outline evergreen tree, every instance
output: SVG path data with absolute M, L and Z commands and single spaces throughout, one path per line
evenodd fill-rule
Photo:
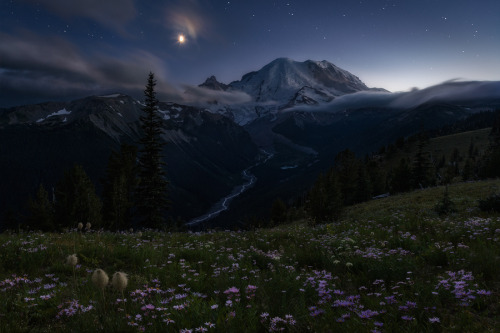
M 471 138 L 470 140 L 468 156 L 475 159 L 476 156 L 479 155 L 479 151 L 476 145 L 474 145 L 474 140 Z
M 424 150 L 425 144 L 425 138 L 421 135 L 417 144 L 418 149 L 413 162 L 412 173 L 413 186 L 416 188 L 428 187 L 434 185 L 436 180 L 435 169 L 433 165 L 428 152 Z
M 38 229 L 44 231 L 51 231 L 55 229 L 54 218 L 54 208 L 52 203 L 50 202 L 48 193 L 45 189 L 41 183 L 34 199 L 30 199 L 29 204 L 29 209 L 30 215 L 28 219 L 28 225 L 34 229 Z
M 369 177 L 369 181 L 371 185 L 372 193 L 374 195 L 378 195 L 387 192 L 387 175 L 385 170 L 381 166 L 379 162 L 374 158 L 369 158 L 366 162 L 366 169 Z
M 448 185 L 446 185 L 445 191 L 443 197 L 436 205 L 434 209 L 441 216 L 456 212 L 455 204 L 454 203 L 450 198 L 448 190 Z
M 462 180 L 465 181 L 469 180 L 474 179 L 475 173 L 474 166 L 474 162 L 472 158 L 468 158 L 465 163 L 462 173 Z
M 271 210 L 271 219 L 274 225 L 277 225 L 285 223 L 287 218 L 287 207 L 285 203 L 279 198 L 278 198 L 273 202 Z
M 320 174 L 314 185 L 311 189 L 308 197 L 307 208 L 310 215 L 314 220 L 314 223 L 319 223 L 338 218 L 340 216 L 343 206 L 343 202 L 339 184 L 338 183 L 336 170 L 332 169 L 327 175 Z
M 369 200 L 372 196 L 372 187 L 367 171 L 366 167 L 364 163 L 360 163 L 358 169 L 358 173 L 356 185 L 354 198 L 353 199 L 355 203 L 363 202 Z
M 335 161 L 335 169 L 337 173 L 341 193 L 342 193 L 344 201 L 344 205 L 352 205 L 355 201 L 356 189 L 356 185 L 358 181 L 358 170 L 360 162 L 356 157 L 354 152 L 347 149 L 337 154 Z
M 101 224 L 101 212 L 102 204 L 95 191 L 95 187 L 88 176 L 85 172 L 82 166 L 75 164 L 71 170 L 65 172 L 62 180 L 57 184 L 56 191 L 56 199 L 55 206 L 56 220 L 59 227 L 75 227 L 78 222 L 86 223 L 89 222 L 94 226 L 99 227 Z
M 468 156 L 469 158 L 473 158 L 475 156 L 474 152 L 475 154 L 475 148 L 474 143 L 472 137 L 470 143 L 468 150 Z
M 394 169 L 392 177 L 390 183 L 391 192 L 394 193 L 405 192 L 411 190 L 411 170 L 410 166 L 408 162 L 405 158 L 402 158 L 398 166 Z
M 139 159 L 139 184 L 137 188 L 137 201 L 138 213 L 142 220 L 142 225 L 148 227 L 159 227 L 165 220 L 164 213 L 169 204 L 167 197 L 167 189 L 168 183 L 164 169 L 165 164 L 162 160 L 162 152 L 164 144 L 160 136 L 163 133 L 162 128 L 162 119 L 158 113 L 158 102 L 154 88 L 156 84 L 153 73 L 150 73 L 146 87 L 144 92 L 145 96 L 145 105 L 142 110 L 143 114 L 140 118 L 143 135 L 140 140 L 141 147 Z
M 103 218 L 107 228 L 114 230 L 124 230 L 131 227 L 132 217 L 132 210 L 134 205 L 133 194 L 138 183 L 137 178 L 137 148 L 134 146 L 122 144 L 119 152 L 113 151 L 109 159 L 105 177 L 102 182 L 103 184 Z
M 395 145 L 399 150 L 400 148 L 400 150 L 404 148 L 405 143 L 405 139 L 404 137 L 401 137 L 397 138 Z
M 453 166 L 454 170 L 454 176 L 458 175 L 459 173 L 459 163 L 461 162 L 462 158 L 459 151 L 457 147 L 455 147 L 452 153 L 451 158 L 451 165 Z
M 437 168 L 438 170 L 443 168 L 446 164 L 446 158 L 444 154 L 441 154 L 441 156 L 438 161 L 436 169 Z
M 306 201 L 307 209 L 314 222 L 315 223 L 323 220 L 325 215 L 326 215 L 324 211 L 326 205 L 325 200 L 326 202 L 326 196 L 324 192 L 325 185 L 324 175 L 320 174 L 317 179 L 313 186 L 309 192 L 308 196 L 308 200 Z
M 457 176 L 457 172 L 456 167 L 452 164 L 449 165 L 448 164 L 444 170 L 444 171 L 442 179 L 442 183 L 445 184 L 450 184 L 455 176 Z
M 7 207 L 2 217 L 2 224 L 0 224 L 0 231 L 2 231 L 6 229 L 17 230 L 18 232 L 22 228 L 25 221 L 21 218 L 18 212 L 16 211 L 11 207 Z
M 338 180 L 338 176 L 336 170 L 332 169 L 327 176 L 325 185 L 326 201 L 326 215 L 332 219 L 337 219 L 340 217 L 343 207 L 343 197 Z
M 492 129 L 489 136 L 489 146 L 485 155 L 483 163 L 483 168 L 482 173 L 484 177 L 500 177 L 500 117 L 498 117 L 493 125 Z

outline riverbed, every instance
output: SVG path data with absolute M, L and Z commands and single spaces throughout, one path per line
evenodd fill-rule
M 205 214 L 199 217 L 193 219 L 184 225 L 189 226 L 193 226 L 211 219 L 216 217 L 222 212 L 228 209 L 231 201 L 243 193 L 255 184 L 258 178 L 249 171 L 253 168 L 266 163 L 270 159 L 275 155 L 262 149 L 260 151 L 264 154 L 265 158 L 259 161 L 255 164 L 242 171 L 242 176 L 245 181 L 246 182 L 235 187 L 228 196 L 226 196 L 219 201 L 211 207 L 209 211 Z

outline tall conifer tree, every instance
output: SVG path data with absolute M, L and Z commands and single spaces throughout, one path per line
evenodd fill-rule
M 287 218 L 287 207 L 285 203 L 280 198 L 276 198 L 278 199 L 275 199 L 272 205 L 271 212 L 271 219 L 274 223 L 274 225 L 279 225 L 285 223 Z
M 425 146 L 427 142 L 423 134 L 421 134 L 418 141 L 417 146 L 417 152 L 413 161 L 412 171 L 413 187 L 418 188 L 423 188 L 435 185 L 436 176 L 435 175 L 435 168 L 431 160 L 429 152 L 424 150 Z
M 343 202 L 342 195 L 337 178 L 338 178 L 337 171 L 334 168 L 324 175 L 320 174 L 314 185 L 309 192 L 307 207 L 309 213 L 314 220 L 314 224 L 334 220 L 340 216 L 343 206 Z
M 158 113 L 158 102 L 155 90 L 156 81 L 153 73 L 150 73 L 144 93 L 145 95 L 145 102 L 140 119 L 143 135 L 140 140 L 141 147 L 139 159 L 139 184 L 137 190 L 137 203 L 138 213 L 142 220 L 142 225 L 148 227 L 159 227 L 164 221 L 164 213 L 169 204 L 167 197 L 167 189 L 168 183 L 164 168 L 165 164 L 162 160 L 162 154 L 164 143 L 160 136 L 163 132 L 162 127 L 162 120 Z
M 137 185 L 137 147 L 126 144 L 122 144 L 119 152 L 113 151 L 109 159 L 106 171 L 106 177 L 102 180 L 103 188 L 102 196 L 103 198 L 103 218 L 107 228 L 114 230 L 123 230 L 131 227 L 132 217 L 132 209 L 134 205 L 134 201 L 133 194 Z
M 326 211 L 328 216 L 336 220 L 340 217 L 343 207 L 343 195 L 341 191 L 336 170 L 332 168 L 326 177 L 325 189 L 327 209 Z
M 360 162 L 358 169 L 358 174 L 353 201 L 355 203 L 357 203 L 369 200 L 372 196 L 372 185 L 370 181 L 367 169 L 364 163 Z
M 500 117 L 497 117 L 493 125 L 489 138 L 490 141 L 489 146 L 486 152 L 483 164 L 484 164 L 482 172 L 485 177 L 500 177 Z
M 412 189 L 412 185 L 411 181 L 412 177 L 412 172 L 411 167 L 406 158 L 402 158 L 398 166 L 393 171 L 390 183 L 390 189 L 392 193 L 396 193 L 409 191 Z
M 340 190 L 343 196 L 344 204 L 349 205 L 355 203 L 356 185 L 358 182 L 358 169 L 361 162 L 357 159 L 354 152 L 347 149 L 346 150 L 339 152 L 335 158 L 335 169 L 337 173 Z
M 35 198 L 29 200 L 29 206 L 30 216 L 28 219 L 29 224 L 32 228 L 41 230 L 46 231 L 52 231 L 55 229 L 54 220 L 54 208 L 52 204 L 49 199 L 49 195 L 41 183 L 37 192 Z
M 318 223 L 322 223 L 327 217 L 327 202 L 326 185 L 327 179 L 326 175 L 320 174 L 317 179 L 315 183 L 311 189 L 308 196 L 307 208 L 311 216 L 314 220 L 314 224 Z
M 78 222 L 86 223 L 88 222 L 95 227 L 100 227 L 101 221 L 101 212 L 102 204 L 95 191 L 95 187 L 90 179 L 81 165 L 75 164 L 73 168 L 65 172 L 63 178 L 56 186 L 55 206 L 56 220 L 60 227 L 75 227 Z

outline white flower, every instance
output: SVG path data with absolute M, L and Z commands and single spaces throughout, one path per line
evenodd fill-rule
M 103 289 L 106 287 L 109 281 L 109 278 L 105 271 L 104 271 L 101 269 L 97 269 L 93 272 L 92 277 L 92 281 L 98 288 Z
M 70 266 L 76 266 L 78 262 L 78 258 L 77 258 L 76 254 L 72 254 L 72 255 L 67 256 L 66 260 L 66 264 Z
M 126 274 L 122 272 L 115 272 L 112 278 L 112 280 L 111 282 L 114 288 L 115 288 L 119 291 L 123 291 L 126 287 L 128 283 L 128 281 L 127 274 Z

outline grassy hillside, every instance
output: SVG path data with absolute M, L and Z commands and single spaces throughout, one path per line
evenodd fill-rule
M 273 229 L 248 232 L 162 233 L 151 231 L 140 233 L 79 232 L 75 230 L 60 234 L 43 233 L 0 234 L 0 332 L 94 332 L 98 330 L 129 332 L 143 331 L 170 332 L 261 332 L 282 330 L 297 332 L 494 332 L 500 325 L 500 216 L 482 213 L 477 208 L 477 200 L 499 190 L 500 180 L 452 185 L 448 190 L 457 208 L 456 214 L 440 218 L 432 209 L 442 196 L 444 188 L 434 188 L 373 201 L 347 208 L 341 221 L 312 228 L 302 221 Z M 128 284 L 123 293 L 109 283 L 101 290 L 92 283 L 92 273 L 102 267 L 110 276 L 119 270 L 128 274 Z M 76 267 L 66 263 L 66 257 L 74 253 L 79 258 Z
M 443 156 L 445 157 L 446 162 L 448 162 L 452 159 L 452 155 L 455 149 L 457 149 L 461 158 L 459 162 L 459 168 L 462 169 L 469 154 L 469 148 L 472 143 L 478 154 L 482 154 L 487 148 L 489 143 L 489 135 L 491 131 L 491 127 L 482 129 L 458 133 L 429 139 L 424 150 L 430 152 L 433 159 L 437 160 Z M 387 161 L 387 165 L 390 169 L 396 167 L 402 158 L 413 159 L 418 150 L 417 145 L 417 140 L 406 141 L 405 144 L 391 154 L 388 155 Z
M 382 219 L 388 216 L 392 216 L 395 211 L 400 211 L 414 216 L 420 218 L 434 218 L 436 215 L 434 208 L 437 202 L 443 197 L 445 190 L 445 186 L 440 186 L 419 190 L 408 193 L 400 194 L 381 199 L 369 201 L 358 205 L 345 207 L 344 220 Z M 486 180 L 488 181 L 466 182 L 451 184 L 448 188 L 451 199 L 454 203 L 457 211 L 452 217 L 466 218 L 482 214 L 477 207 L 478 200 L 483 199 L 491 195 L 500 191 L 500 180 Z
M 444 153 L 448 161 L 451 157 L 451 153 L 457 147 L 461 156 L 468 156 L 468 149 L 471 142 L 477 147 L 479 151 L 484 151 L 487 147 L 489 143 L 489 135 L 491 131 L 491 128 L 485 128 L 483 129 L 465 132 L 449 135 L 433 138 L 430 141 L 428 148 L 434 155 Z

